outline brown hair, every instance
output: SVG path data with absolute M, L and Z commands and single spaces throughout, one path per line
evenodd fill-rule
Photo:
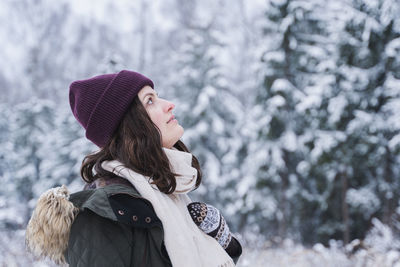
M 146 110 L 137 96 L 136 96 L 117 129 L 108 143 L 97 152 L 88 155 L 83 159 L 81 169 L 81 176 L 85 182 L 90 183 L 101 177 L 108 176 L 116 176 L 100 167 L 103 161 L 114 160 L 118 160 L 127 167 L 138 173 L 152 178 L 154 183 L 160 191 L 169 194 L 173 193 L 176 187 L 175 174 L 171 171 L 169 161 L 162 147 L 161 133 L 159 129 L 151 120 Z M 197 158 L 193 155 L 192 162 L 192 166 L 197 169 L 197 173 L 196 188 L 200 185 L 202 177 L 200 166 Z M 189 151 L 183 142 L 179 140 L 174 146 L 177 150 L 188 152 Z

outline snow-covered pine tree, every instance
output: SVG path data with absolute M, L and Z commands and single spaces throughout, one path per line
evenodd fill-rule
M 84 156 L 98 149 L 95 145 L 90 142 L 84 135 L 85 131 L 76 120 L 70 110 L 59 110 L 55 115 L 54 127 L 47 135 L 46 142 L 39 148 L 39 154 L 42 159 L 41 170 L 41 184 L 35 187 L 35 191 L 39 194 L 55 186 L 67 185 L 71 193 L 82 189 L 84 184 L 80 174 L 80 169 L 82 162 Z
M 262 58 L 263 85 L 256 96 L 251 128 L 257 133 L 250 147 L 247 166 L 252 166 L 255 183 L 251 187 L 245 197 L 245 203 L 252 206 L 249 210 L 248 222 L 258 224 L 261 232 L 268 236 L 290 237 L 308 242 L 315 239 L 314 229 L 318 224 L 319 193 L 317 189 L 318 180 L 308 180 L 306 167 L 310 148 L 306 145 L 314 140 L 316 110 L 321 104 L 325 91 L 334 80 L 329 71 L 334 63 L 331 58 L 334 48 L 326 29 L 328 13 L 323 17 L 321 11 L 327 12 L 321 1 L 305 1 L 289 0 L 287 1 L 270 1 L 266 9 L 266 17 L 264 29 L 265 41 Z
M 5 231 L 20 227 L 23 221 L 23 216 L 16 211 L 15 212 L 15 207 L 20 207 L 18 198 L 15 195 L 15 185 L 13 182 L 14 176 L 13 174 L 15 170 L 14 165 L 14 160 L 17 158 L 13 149 L 13 145 L 11 135 L 11 131 L 13 122 L 11 118 L 12 116 L 12 110 L 8 104 L 0 104 L 0 148 L 0 180 L 2 181 L 2 185 L 0 188 L 0 229 Z
M 40 155 L 39 151 L 47 141 L 48 135 L 54 128 L 54 106 L 53 102 L 41 100 L 35 98 L 25 104 L 20 104 L 13 109 L 13 113 L 10 120 L 12 149 L 13 153 L 8 156 L 8 160 L 12 165 L 12 170 L 11 181 L 14 187 L 9 196 L 16 199 L 16 201 L 23 204 L 19 212 L 23 219 L 22 223 L 26 223 L 30 217 L 31 213 L 31 209 L 30 205 L 26 205 L 30 201 L 36 198 L 40 192 L 35 192 L 35 186 L 40 185 L 44 176 L 41 172 L 41 168 L 44 158 Z
M 196 1 L 178 1 L 177 9 L 179 13 L 179 32 L 173 32 L 176 46 L 172 53 L 177 54 L 173 64 L 173 69 L 167 83 L 174 89 L 173 94 L 168 93 L 166 97 L 173 101 L 176 99 L 177 106 L 176 111 L 177 118 L 186 130 L 183 139 L 194 154 L 199 160 L 204 174 L 203 186 L 196 192 L 200 198 L 215 205 L 222 205 L 218 188 L 226 183 L 222 180 L 221 160 L 230 150 L 230 140 L 235 132 L 235 126 L 238 119 L 243 116 L 240 112 L 241 108 L 240 102 L 230 91 L 227 87 L 225 78 L 221 71 L 221 66 L 218 61 L 218 56 L 224 45 L 219 36 L 222 30 L 218 22 L 216 11 L 206 19 L 199 18 L 196 12 L 198 8 Z
M 373 217 L 379 217 L 386 223 L 390 224 L 390 219 L 394 214 L 399 198 L 397 191 L 399 187 L 397 167 L 393 164 L 398 156 L 390 147 L 390 141 L 399 131 L 398 126 L 386 124 L 393 114 L 393 108 L 389 104 L 399 96 L 399 87 L 395 85 L 399 75 L 398 69 L 399 55 L 392 52 L 399 48 L 399 24 L 397 16 L 399 9 L 398 2 L 385 0 L 367 1 L 353 0 L 345 7 L 348 15 L 344 19 L 345 25 L 338 41 L 339 56 L 337 61 L 336 84 L 329 101 L 327 126 L 331 132 L 336 132 L 341 138 L 325 156 L 325 160 L 321 165 L 330 165 L 331 171 L 336 170 L 333 182 L 336 190 L 332 191 L 329 201 L 329 208 L 323 216 L 324 223 L 330 224 L 329 237 L 338 238 L 340 232 L 345 243 L 354 238 L 362 238 L 370 226 L 370 222 Z

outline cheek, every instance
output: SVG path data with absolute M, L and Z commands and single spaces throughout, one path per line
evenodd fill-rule
M 163 121 L 163 117 L 161 113 L 162 112 L 158 112 L 156 111 L 154 112 L 150 112 L 150 114 L 149 114 L 151 119 L 156 126 L 161 130 L 163 130 L 164 125 L 165 123 Z

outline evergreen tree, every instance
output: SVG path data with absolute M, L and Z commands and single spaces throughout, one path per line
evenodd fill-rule
M 8 176 L 12 178 L 12 182 L 15 187 L 10 195 L 17 198 L 17 201 L 24 204 L 24 210 L 20 211 L 25 224 L 31 214 L 31 210 L 27 203 L 38 196 L 34 190 L 35 186 L 39 185 L 43 177 L 41 170 L 41 166 L 44 158 L 40 155 L 39 151 L 47 141 L 48 134 L 54 127 L 54 106 L 52 102 L 36 99 L 32 99 L 30 102 L 19 105 L 13 109 L 13 114 L 10 125 L 11 129 L 11 138 L 13 154 L 10 155 L 9 161 L 12 165 L 12 173 Z
M 11 119 L 12 113 L 8 104 L 1 104 L 0 107 L 0 124 L 0 179 L 2 181 L 2 185 L 0 188 L 0 230 L 7 230 L 17 228 L 23 221 L 22 217 L 19 213 L 15 211 L 15 207 L 20 207 L 19 202 L 15 197 L 15 186 L 13 182 L 14 164 L 16 157 L 14 153 L 11 135 L 11 130 L 13 122 Z
M 80 168 L 82 163 L 83 157 L 98 148 L 85 138 L 83 128 L 81 127 L 69 109 L 64 111 L 58 111 L 55 115 L 54 127 L 47 135 L 46 141 L 41 147 L 39 151 L 40 157 L 42 158 L 40 184 L 37 188 L 37 196 L 49 188 L 56 186 L 59 186 L 63 184 L 68 185 L 69 191 L 72 192 L 80 190 L 83 188 L 83 181 L 80 174 Z
M 233 135 L 241 107 L 241 104 L 226 86 L 224 76 L 221 72 L 221 67 L 218 63 L 218 54 L 224 45 L 218 37 L 222 30 L 216 21 L 217 13 L 208 21 L 204 21 L 195 16 L 197 4 L 195 1 L 185 1 L 179 4 L 180 16 L 180 25 L 183 29 L 180 35 L 175 36 L 180 44 L 173 53 L 177 53 L 177 59 L 174 63 L 175 71 L 169 82 L 174 88 L 174 95 L 179 101 L 179 105 L 176 110 L 177 118 L 186 130 L 183 139 L 191 150 L 198 158 L 202 167 L 204 177 L 203 182 L 203 187 L 197 191 L 199 197 L 217 206 L 222 204 L 218 188 L 226 183 L 222 177 L 221 162 L 224 156 L 230 152 L 230 141 Z
M 339 55 L 337 64 L 336 83 L 327 107 L 329 114 L 325 129 L 332 132 L 337 132 L 343 138 L 324 155 L 324 160 L 318 165 L 329 165 L 331 170 L 336 170 L 333 181 L 335 189 L 330 196 L 329 208 L 323 216 L 324 223 L 328 223 L 331 234 L 327 236 L 337 238 L 340 231 L 345 244 L 355 238 L 362 238 L 370 226 L 370 222 L 373 217 L 381 218 L 385 223 L 390 224 L 390 219 L 395 212 L 395 208 L 399 200 L 399 178 L 396 172 L 397 167 L 393 164 L 398 156 L 389 146 L 389 142 L 398 133 L 399 128 L 386 123 L 393 111 L 388 108 L 388 104 L 394 99 L 398 98 L 399 94 L 393 86 L 394 81 L 399 78 L 399 70 L 395 67 L 398 61 L 398 55 L 389 52 L 396 43 L 400 33 L 395 26 L 398 22 L 395 10 L 399 10 L 398 4 L 391 1 L 379 1 L 369 2 L 354 0 L 348 8 L 350 16 L 346 17 L 344 30 L 340 35 L 338 46 Z M 336 227 L 331 227 L 332 221 L 336 222 Z
M 291 237 L 309 242 L 315 238 L 312 232 L 318 224 L 318 218 L 320 195 L 316 187 L 319 180 L 310 180 L 304 167 L 307 163 L 307 156 L 310 149 L 307 144 L 313 141 L 314 137 L 316 115 L 313 111 L 321 105 L 322 99 L 333 80 L 329 70 L 333 64 L 331 57 L 334 52 L 334 46 L 329 40 L 329 34 L 326 30 L 327 20 L 317 14 L 325 8 L 320 1 L 303 1 L 289 0 L 287 1 L 271 1 L 266 9 L 266 21 L 264 27 L 265 45 L 262 62 L 263 83 L 256 97 L 253 117 L 249 121 L 255 121 L 253 128 L 256 133 L 255 139 L 249 149 L 248 165 L 254 168 L 253 176 L 255 180 L 245 197 L 247 203 L 252 206 L 247 209 L 252 213 L 248 217 L 249 222 L 255 222 L 260 226 L 259 230 L 267 236 Z

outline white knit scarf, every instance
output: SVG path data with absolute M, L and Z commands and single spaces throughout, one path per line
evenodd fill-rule
M 197 177 L 197 170 L 191 166 L 192 160 L 192 154 L 172 149 L 163 148 L 169 160 L 173 172 L 180 175 L 176 177 L 177 186 L 173 194 L 167 194 L 160 192 L 156 186 L 150 183 L 151 179 L 131 170 L 118 161 L 107 161 L 102 163 L 102 167 L 107 170 L 127 179 L 138 191 L 142 197 L 150 201 L 162 223 L 164 230 L 164 238 L 167 251 L 173 266 L 176 267 L 227 267 L 235 266 L 234 262 L 217 241 L 200 230 L 193 221 L 188 211 L 187 204 L 192 201 L 186 194 L 195 188 L 195 184 Z

